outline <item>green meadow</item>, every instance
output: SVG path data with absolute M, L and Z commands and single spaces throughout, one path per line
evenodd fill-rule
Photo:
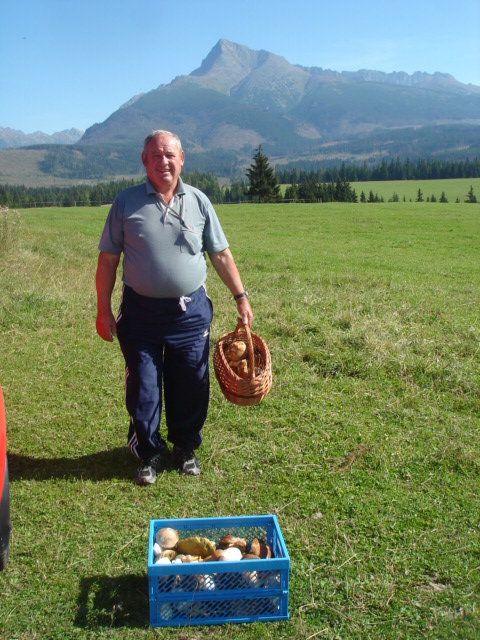
M 446 187 L 422 189 L 425 197 L 445 191 L 449 203 L 224 205 L 217 208 L 256 313 L 252 330 L 268 342 L 273 362 L 273 386 L 265 401 L 253 407 L 236 407 L 225 400 L 212 372 L 210 410 L 199 455 L 203 473 L 197 478 L 182 477 L 167 464 L 152 488 L 133 485 L 135 462 L 126 449 L 127 418 L 123 403 L 123 362 L 117 343 L 107 344 L 96 336 L 94 279 L 98 241 L 108 208 L 31 209 L 0 216 L 0 378 L 6 404 L 13 532 L 9 564 L 0 577 L 0 638 L 11 640 L 116 638 L 214 639 L 466 639 L 480 638 L 480 322 L 480 205 L 455 204 L 455 194 Z M 182 518 L 257 514 L 276 514 L 290 556 L 289 621 L 189 628 L 153 628 L 149 626 L 147 563 L 149 519 Z M 215 309 L 211 343 L 236 326 L 236 307 L 210 266 L 207 284 Z M 468 179 L 458 192 L 466 196 L 471 183 L 480 197 L 480 185 Z
M 462 179 L 394 181 L 352 182 L 351 185 L 356 192 L 359 199 L 363 190 L 368 200 L 370 189 L 386 202 L 392 199 L 395 193 L 398 197 L 400 202 L 415 202 L 417 198 L 418 190 L 422 192 L 424 201 L 427 202 L 427 197 L 431 202 L 433 194 L 438 203 L 443 192 L 449 203 L 456 203 L 458 198 L 459 203 L 464 203 L 467 199 L 470 188 L 472 187 L 478 201 L 480 201 L 480 178 L 462 178 Z

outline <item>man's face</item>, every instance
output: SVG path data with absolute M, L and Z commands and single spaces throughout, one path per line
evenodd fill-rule
M 175 138 L 168 136 L 156 136 L 149 141 L 146 150 L 142 154 L 142 161 L 146 170 L 147 176 L 152 184 L 158 192 L 163 193 L 171 192 L 176 188 L 178 179 L 184 162 L 184 153 L 179 151 Z

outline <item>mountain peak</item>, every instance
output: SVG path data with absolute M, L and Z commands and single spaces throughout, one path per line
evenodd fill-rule
M 215 88 L 228 92 L 234 86 L 240 82 L 269 57 L 273 55 L 263 50 L 258 51 L 252 50 L 245 46 L 234 43 L 226 39 L 220 39 L 207 56 L 202 62 L 200 67 L 192 72 L 190 76 L 214 80 Z
M 189 170 L 201 167 L 221 173 L 251 161 L 251 151 L 261 143 L 266 153 L 280 161 L 326 160 L 335 157 L 364 160 L 378 155 L 412 157 L 433 153 L 447 157 L 460 153 L 477 157 L 480 143 L 480 87 L 463 85 L 447 74 L 416 72 L 411 75 L 401 71 L 389 73 L 367 70 L 353 72 L 325 70 L 320 67 L 303 67 L 265 50 L 253 50 L 225 39 L 220 39 L 195 71 L 132 99 L 102 122 L 87 129 L 77 147 L 83 149 L 90 144 L 115 150 L 115 166 L 120 167 L 119 156 L 130 153 L 132 171 L 138 171 L 138 142 L 151 130 L 160 127 L 178 132 L 189 151 Z M 13 146 L 6 139 L 7 133 L 0 129 L 0 147 Z
M 74 144 L 82 137 L 84 132 L 76 128 L 53 133 L 50 135 L 37 131 L 33 133 L 27 134 L 20 130 L 12 129 L 7 127 L 5 128 L 0 126 L 0 149 L 19 148 L 37 144 Z

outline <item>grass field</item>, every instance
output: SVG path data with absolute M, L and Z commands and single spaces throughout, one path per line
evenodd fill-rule
M 368 200 L 370 189 L 386 202 L 393 198 L 393 194 L 397 195 L 400 201 L 408 203 L 416 201 L 418 190 L 421 189 L 425 203 L 427 203 L 427 197 L 431 202 L 433 194 L 438 202 L 443 191 L 449 203 L 454 203 L 458 200 L 462 204 L 466 199 L 471 186 L 479 202 L 480 200 L 480 178 L 471 178 L 469 179 L 439 180 L 386 181 L 364 182 L 354 182 L 350 184 L 355 190 L 359 199 L 362 190 L 365 194 Z
M 217 207 L 256 313 L 253 328 L 270 346 L 274 374 L 272 390 L 262 404 L 244 409 L 228 404 L 213 377 L 211 407 L 199 456 L 203 470 L 200 478 L 184 478 L 167 466 L 153 487 L 139 488 L 132 483 L 135 463 L 126 450 L 126 417 L 123 401 L 123 363 L 117 344 L 105 344 L 96 335 L 94 277 L 98 240 L 106 214 L 106 208 L 25 210 L 0 222 L 0 378 L 6 402 L 13 528 L 9 566 L 0 576 L 0 639 L 19 640 L 115 638 L 236 639 L 338 639 L 392 638 L 472 639 L 480 637 L 480 537 L 479 533 L 480 427 L 480 329 L 478 307 L 480 292 L 480 205 L 455 205 L 448 193 L 449 204 L 303 205 L 246 205 Z M 288 622 L 162 630 L 149 628 L 146 559 L 149 519 L 261 514 L 276 513 L 291 559 L 289 602 Z M 215 308 L 212 339 L 235 327 L 236 311 L 229 294 L 209 268 L 208 286 Z

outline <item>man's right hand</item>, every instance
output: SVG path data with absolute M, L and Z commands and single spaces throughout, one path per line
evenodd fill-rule
M 111 310 L 111 300 L 116 278 L 116 273 L 120 258 L 120 255 L 101 252 L 99 254 L 96 275 L 97 305 L 96 331 L 103 340 L 113 342 L 113 337 L 117 335 L 116 324 L 115 318 Z
M 96 321 L 96 329 L 99 336 L 105 341 L 112 342 L 114 337 L 117 335 L 116 324 L 115 318 L 111 312 L 107 313 L 98 313 Z

